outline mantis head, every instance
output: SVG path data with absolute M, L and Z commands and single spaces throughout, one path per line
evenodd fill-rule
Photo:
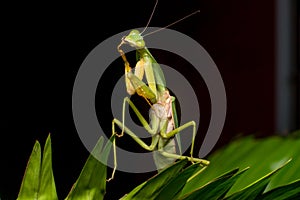
M 128 44 L 132 47 L 137 48 L 135 49 L 140 49 L 145 47 L 145 43 L 143 39 L 143 38 L 138 30 L 132 30 L 129 34 L 129 35 L 123 37 L 122 40 L 121 44 L 118 46 L 121 46 L 123 44 Z

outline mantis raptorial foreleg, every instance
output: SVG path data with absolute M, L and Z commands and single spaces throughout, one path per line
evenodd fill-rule
M 127 92 L 128 94 L 132 95 L 136 93 L 141 96 L 145 98 L 146 100 L 149 99 L 153 102 L 154 102 L 156 97 L 157 97 L 157 93 L 155 77 L 152 66 L 152 61 L 150 57 L 146 54 L 143 55 L 140 59 L 135 66 L 134 71 L 134 75 L 132 72 L 132 69 L 122 49 L 120 49 L 120 48 L 123 43 L 122 41 L 121 43 L 118 47 L 118 49 L 119 53 L 120 53 L 125 65 L 125 80 Z M 146 91 L 143 91 L 144 88 L 140 86 L 141 82 L 139 81 L 143 80 L 144 74 L 145 74 L 147 81 L 148 85 Z M 130 76 L 133 77 L 133 74 L 135 78 L 135 79 L 130 78 Z M 134 81 L 138 79 L 138 82 Z

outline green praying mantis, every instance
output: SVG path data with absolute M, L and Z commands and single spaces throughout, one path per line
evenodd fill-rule
M 146 102 L 150 105 L 149 116 L 149 123 L 144 117 L 134 104 L 129 97 L 125 97 L 123 101 L 122 114 L 122 119 L 121 121 L 115 118 L 112 121 L 112 134 L 113 136 L 122 137 L 126 133 L 143 148 L 153 152 L 154 161 L 158 171 L 161 171 L 179 159 L 187 159 L 193 163 L 198 163 L 203 166 L 209 165 L 209 161 L 202 159 L 193 157 L 194 144 L 196 135 L 196 124 L 194 121 L 190 121 L 180 126 L 179 125 L 176 112 L 175 97 L 170 95 L 170 93 L 167 88 L 164 74 L 161 68 L 146 46 L 142 34 L 147 28 L 153 14 L 155 6 L 146 27 L 141 33 L 137 30 L 132 30 L 128 35 L 123 37 L 117 48 L 124 62 L 125 70 L 125 81 L 127 92 L 130 95 L 137 94 L 145 99 Z M 152 137 L 151 144 L 147 144 L 141 139 L 125 125 L 125 111 L 127 104 L 131 107 L 137 117 L 145 129 Z M 181 155 L 181 150 L 179 132 L 192 126 L 192 138 L 190 152 L 190 156 L 185 156 Z M 136 49 L 137 62 L 134 68 L 131 67 L 121 46 L 126 44 Z M 117 167 L 116 144 L 116 137 L 113 141 L 114 161 L 114 168 L 111 177 L 107 181 L 113 180 Z M 176 154 L 175 139 L 176 138 L 180 153 Z M 115 132 L 116 125 L 122 130 L 120 134 Z M 165 28 L 191 15 L 196 13 L 193 13 L 163 28 Z M 143 81 L 144 75 L 146 79 L 146 83 Z

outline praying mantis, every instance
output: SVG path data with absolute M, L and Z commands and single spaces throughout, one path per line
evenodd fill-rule
M 209 161 L 202 159 L 193 157 L 194 144 L 196 135 L 196 124 L 193 120 L 179 126 L 176 112 L 175 97 L 170 95 L 170 93 L 167 88 L 164 74 L 161 68 L 146 46 L 142 34 L 147 28 L 152 16 L 158 0 L 157 0 L 155 6 L 145 29 L 141 33 L 137 30 L 133 30 L 126 36 L 121 39 L 121 43 L 117 47 L 117 49 L 120 54 L 125 66 L 125 82 L 128 95 L 138 94 L 150 105 L 149 116 L 149 123 L 144 117 L 134 104 L 129 97 L 125 97 L 123 101 L 122 114 L 122 119 L 121 121 L 116 118 L 112 119 L 112 136 L 116 136 L 113 141 L 114 161 L 114 168 L 111 177 L 107 181 L 113 180 L 117 167 L 116 142 L 117 137 L 121 137 L 126 133 L 144 149 L 153 152 L 154 161 L 158 171 L 161 171 L 179 159 L 187 159 L 193 163 L 198 163 L 203 166 L 209 166 Z M 151 144 L 147 144 L 141 139 L 125 125 L 125 112 L 127 104 L 130 106 L 146 131 L 152 136 Z M 190 127 L 192 128 L 192 138 L 190 152 L 190 156 L 185 156 L 181 155 L 181 150 L 179 132 Z M 137 62 L 134 68 L 131 67 L 124 52 L 121 47 L 124 45 L 129 45 L 135 49 L 136 51 Z M 176 154 L 175 139 L 176 138 L 180 153 Z M 121 133 L 117 134 L 115 130 L 117 125 L 121 130 Z M 195 13 L 189 15 L 169 25 L 171 25 Z M 144 75 L 146 79 L 146 83 L 143 81 Z

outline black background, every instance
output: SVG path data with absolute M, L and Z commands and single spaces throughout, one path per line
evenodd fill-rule
M 77 71 L 85 58 L 93 48 L 107 38 L 125 30 L 145 26 L 152 10 L 155 1 L 138 1 L 106 1 L 97 4 L 86 2 L 64 4 L 58 3 L 16 3 L 3 6 L 2 40 L 1 88 L 2 94 L 2 115 L 0 149 L 1 154 L 0 187 L 0 198 L 5 199 L 16 199 L 26 165 L 35 140 L 39 140 L 43 145 L 47 136 L 51 132 L 52 142 L 54 175 L 58 194 L 61 200 L 67 195 L 72 185 L 76 180 L 88 156 L 88 152 L 84 147 L 77 134 L 73 121 L 72 112 L 72 90 Z M 223 77 L 228 99 L 228 109 L 225 127 L 217 147 L 227 143 L 236 135 L 240 133 L 249 134 L 255 133 L 259 136 L 265 136 L 273 134 L 275 129 L 275 103 L 274 99 L 275 53 L 275 4 L 272 0 L 262 1 L 254 0 L 240 1 L 235 0 L 223 1 L 219 0 L 209 1 L 160 1 L 151 22 L 150 26 L 164 26 L 200 8 L 200 13 L 171 27 L 191 37 L 200 43 L 209 53 L 217 65 Z M 115 180 L 108 184 L 107 199 L 118 199 L 154 173 L 143 174 L 128 174 L 117 171 Z M 184 62 L 170 54 L 172 61 L 168 62 L 168 56 L 161 56 L 162 62 L 176 65 Z M 204 101 L 203 107 L 207 109 L 208 117 L 210 110 Z M 111 119 L 107 118 L 109 130 L 111 125 Z M 105 103 L 97 99 L 97 106 Z M 121 60 L 117 60 L 115 65 L 122 65 Z

